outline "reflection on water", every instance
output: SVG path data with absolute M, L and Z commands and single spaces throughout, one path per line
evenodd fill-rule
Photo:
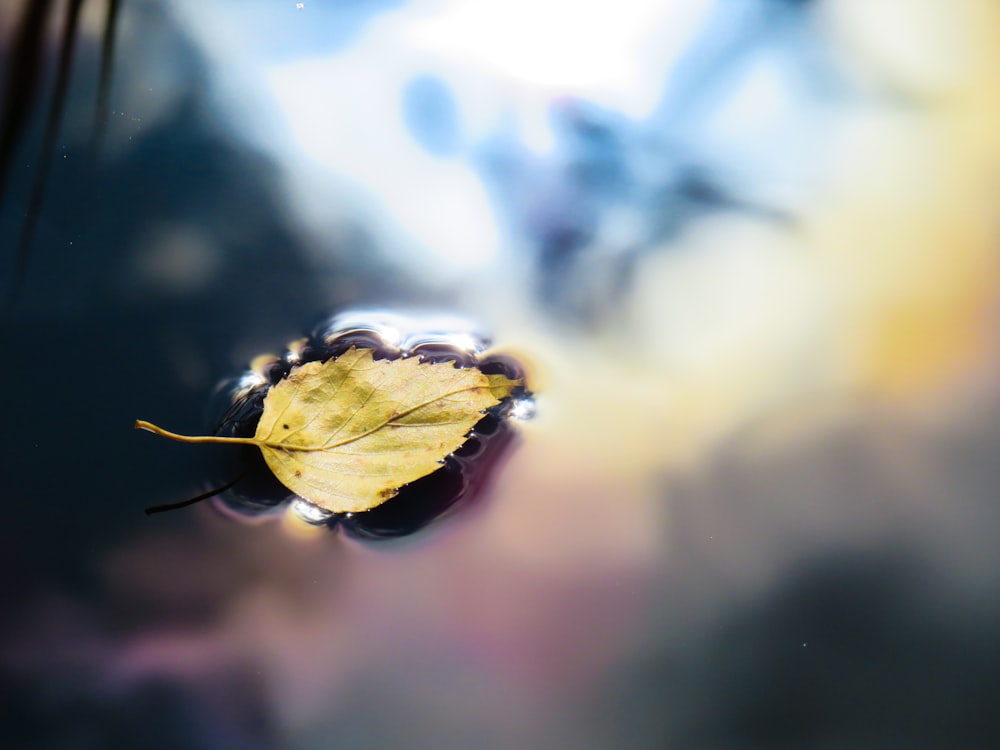
M 480 0 L 324 3 L 122 1 L 102 150 L 91 153 L 106 4 L 85 0 L 68 90 L 19 300 L 2 328 L 8 363 L 4 409 L 5 523 L 0 533 L 0 672 L 8 700 L 2 745 L 14 747 L 573 747 L 995 747 L 1000 730 L 991 714 L 998 595 L 996 271 L 1000 153 L 1000 9 L 986 0 L 683 0 L 626 0 L 613 6 Z M 334 336 L 437 357 L 484 357 L 482 333 L 453 319 L 473 318 L 529 373 L 540 403 L 511 400 L 512 440 L 460 511 L 392 543 L 369 540 L 413 518 L 339 519 L 344 535 L 268 517 L 275 494 L 243 497 L 237 519 L 204 507 L 146 519 L 141 508 L 195 494 L 231 453 L 140 439 L 130 428 L 137 414 L 195 433 L 212 387 L 277 342 L 294 340 L 325 314 L 361 309 L 265 361 L 239 382 L 245 399 L 231 426 L 250 420 L 263 389 Z M 19 139 L 7 141 L 0 238 L 19 237 L 38 175 L 62 18 L 70 2 L 0 4 L 3 133 L 10 133 L 12 92 L 31 91 Z M 28 7 L 48 9 L 33 70 L 19 64 L 18 25 Z M 373 319 L 382 309 L 445 311 L 447 318 L 407 332 L 404 320 Z M 507 419 L 479 425 L 463 462 L 500 444 Z M 16 247 L 3 238 L 0 276 L 16 273 Z M 455 474 L 445 474 L 429 497 L 455 498 Z M 329 523 L 289 498 L 299 519 Z M 254 501 L 262 523 L 241 523 Z
M 292 516 L 311 525 L 343 528 L 347 533 L 375 539 L 410 535 L 460 503 L 478 494 L 515 437 L 508 420 L 524 421 L 534 415 L 534 397 L 526 384 L 530 379 L 522 366 L 509 356 L 487 352 L 488 338 L 476 332 L 471 322 L 452 317 L 394 313 L 386 310 L 346 311 L 321 324 L 312 336 L 294 341 L 281 356 L 257 356 L 250 371 L 232 380 L 224 412 L 211 433 L 223 437 L 254 437 L 270 388 L 286 378 L 295 366 L 337 358 L 352 348 L 370 350 L 377 361 L 416 357 L 422 362 L 451 363 L 456 367 L 475 368 L 488 375 L 497 373 L 522 383 L 513 392 L 483 414 L 460 447 L 444 458 L 440 469 L 401 488 L 399 495 L 365 512 L 328 512 L 291 493 L 276 479 L 255 446 L 241 446 L 238 467 L 230 466 L 225 472 L 241 477 L 234 486 L 218 496 L 226 509 L 251 518 L 275 515 L 275 511 L 287 506 Z

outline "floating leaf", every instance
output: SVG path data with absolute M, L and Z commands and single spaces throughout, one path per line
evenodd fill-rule
M 488 375 L 475 368 L 456 368 L 453 362 L 427 363 L 414 357 L 394 360 L 374 360 L 372 350 L 353 347 L 335 359 L 298 366 L 268 392 L 254 438 L 181 436 L 140 420 L 135 426 L 183 442 L 237 443 L 257 446 L 277 479 L 296 494 L 331 512 L 359 512 L 376 507 L 395 495 L 400 487 L 437 470 L 446 456 L 461 446 L 483 412 L 509 395 L 520 382 L 501 375 Z

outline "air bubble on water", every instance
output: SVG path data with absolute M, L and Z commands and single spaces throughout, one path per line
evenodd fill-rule
M 436 330 L 408 335 L 403 341 L 400 348 L 406 351 L 413 351 L 425 346 L 444 346 L 466 354 L 478 355 L 484 352 L 489 346 L 489 340 L 485 337 L 474 332 Z
M 233 391 L 233 399 L 237 398 L 254 388 L 264 384 L 267 382 L 266 378 L 260 373 L 252 370 L 248 370 L 241 375 L 236 382 Z
M 301 498 L 298 498 L 292 502 L 289 508 L 291 513 L 301 520 L 312 525 L 322 525 L 328 522 L 335 514 L 317 506 Z
M 342 313 L 334 317 L 321 329 L 320 338 L 328 344 L 345 335 L 364 333 L 374 334 L 387 345 L 408 352 L 425 345 L 445 346 L 470 355 L 479 355 L 487 349 L 491 342 L 470 320 L 450 315 L 434 314 L 408 314 L 396 313 L 385 310 L 359 310 Z
M 302 358 L 302 352 L 308 342 L 308 339 L 304 338 L 291 342 L 288 346 L 283 358 L 286 363 L 293 366 L 299 364 Z
M 339 314 L 335 316 L 325 325 L 320 333 L 320 338 L 328 344 L 341 336 L 357 333 L 373 333 L 389 346 L 398 348 L 402 338 L 402 334 L 392 318 L 399 317 L 386 312 L 358 310 Z
M 537 406 L 533 397 L 527 396 L 522 396 L 511 401 L 508 412 L 509 418 L 516 421 L 527 421 L 533 419 L 537 412 Z

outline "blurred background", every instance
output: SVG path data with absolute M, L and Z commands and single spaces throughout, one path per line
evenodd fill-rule
M 626 0 L 611 4 L 508 0 L 7 0 L 0 5 L 0 276 L 2 303 L 4 523 L 0 530 L 0 745 L 21 748 L 705 748 L 995 748 L 1000 741 L 995 701 L 1000 685 L 1000 395 L 997 391 L 1000 198 L 1000 7 L 992 0 Z M 334 313 L 357 307 L 472 317 L 527 366 L 539 410 L 473 503 L 410 538 L 368 543 L 283 522 L 243 523 L 206 506 L 147 519 L 141 509 L 201 492 L 220 453 L 132 432 L 137 417 L 189 434 L 210 429 L 214 386 Z

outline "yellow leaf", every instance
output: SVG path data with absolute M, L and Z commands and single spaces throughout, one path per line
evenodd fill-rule
M 423 363 L 417 358 L 373 360 L 372 350 L 353 347 L 335 359 L 308 363 L 296 368 L 269 391 L 263 402 L 263 410 L 254 438 L 192 437 L 177 435 L 140 420 L 135 426 L 184 442 L 215 442 L 257 445 L 271 471 L 287 488 L 318 506 L 333 512 L 358 512 L 374 508 L 394 496 L 400 487 L 435 471 L 447 455 L 460 447 L 482 413 L 510 394 L 520 382 L 500 375 L 488 375 L 475 368 L 456 368 L 452 362 Z

